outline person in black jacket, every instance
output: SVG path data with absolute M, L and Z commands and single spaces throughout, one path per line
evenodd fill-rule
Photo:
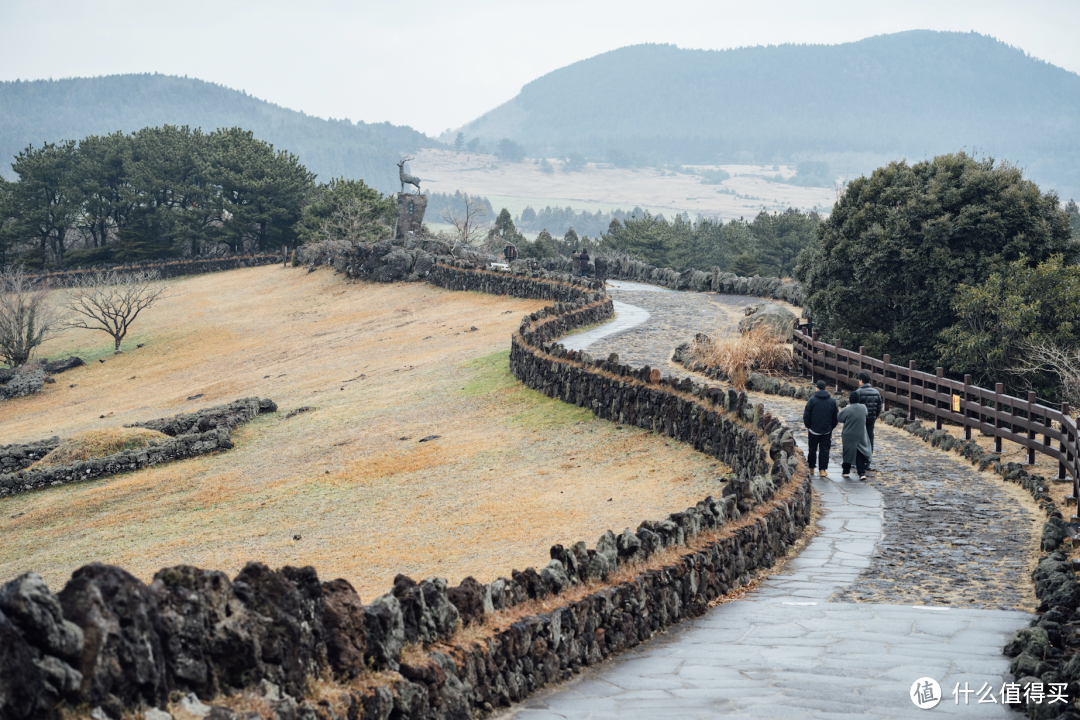
M 838 406 L 827 390 L 825 381 L 819 380 L 817 384 L 818 390 L 807 403 L 804 409 L 803 422 L 808 432 L 808 466 L 812 473 L 816 461 L 820 477 L 826 477 L 828 465 L 832 431 L 838 425 Z
M 848 402 L 861 404 L 867 407 L 866 429 L 872 449 L 874 442 L 874 427 L 876 420 L 882 409 L 883 402 L 880 392 L 870 384 L 871 380 L 870 374 L 864 371 L 858 375 L 861 386 L 851 393 Z

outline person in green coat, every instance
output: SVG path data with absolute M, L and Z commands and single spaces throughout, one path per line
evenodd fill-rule
M 838 423 L 843 424 L 842 439 L 842 477 L 850 477 L 850 467 L 854 464 L 861 481 L 866 481 L 866 471 L 872 460 L 872 449 L 866 427 L 867 408 L 863 405 L 858 403 L 851 403 L 840 412 L 837 419 Z

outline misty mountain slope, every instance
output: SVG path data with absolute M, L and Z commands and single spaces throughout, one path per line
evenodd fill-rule
M 1080 127 L 1080 76 L 1036 59 L 992 38 L 973 33 L 910 31 L 839 45 L 788 45 L 716 51 L 686 50 L 668 45 L 640 45 L 618 49 L 556 70 L 524 86 L 517 97 L 461 128 L 467 136 L 510 137 L 534 151 L 603 153 L 612 148 L 650 154 L 657 159 L 684 162 L 729 162 L 748 157 L 763 162 L 834 153 L 867 153 L 917 159 L 964 148 L 1011 160 L 1043 179 L 1066 188 L 1080 188 L 1075 137 Z
M 130 132 L 148 126 L 187 125 L 209 131 L 223 127 L 239 126 L 253 131 L 256 137 L 299 156 L 302 162 L 323 181 L 338 176 L 362 180 L 383 191 L 395 190 L 399 186 L 395 164 L 402 153 L 439 145 L 436 141 L 410 128 L 383 124 L 352 123 L 316 118 L 260 100 L 245 93 L 201 80 L 154 74 L 140 74 L 85 78 L 0 83 L 0 174 L 13 179 L 10 163 L 15 155 L 31 143 L 38 147 L 45 143 L 119 131 Z

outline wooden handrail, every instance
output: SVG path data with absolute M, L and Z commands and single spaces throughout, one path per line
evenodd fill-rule
M 961 380 L 944 377 L 943 368 L 936 368 L 934 374 L 916 370 L 913 361 L 906 367 L 890 363 L 889 354 L 880 359 L 866 355 L 864 346 L 855 351 L 845 348 L 837 341 L 833 344 L 820 341 L 810 324 L 796 325 L 792 341 L 794 358 L 813 380 L 826 379 L 839 390 L 843 384 L 858 384 L 854 380 L 859 372 L 868 372 L 881 393 L 885 405 L 907 406 L 909 419 L 914 420 L 916 410 L 932 415 L 939 430 L 946 421 L 963 426 L 965 439 L 970 439 L 972 431 L 980 431 L 994 436 L 995 451 L 1000 453 L 1003 439 L 1027 448 L 1027 464 L 1034 464 L 1036 452 L 1058 460 L 1058 478 L 1073 477 L 1073 498 L 1080 497 L 1080 451 L 1076 419 L 1071 414 L 1067 403 L 1060 410 L 1038 404 L 1034 392 L 1022 398 L 1006 394 L 1000 382 L 992 390 L 973 385 L 969 374 Z

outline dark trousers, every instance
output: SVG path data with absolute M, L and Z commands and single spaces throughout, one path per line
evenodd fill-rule
M 863 454 L 860 452 L 856 452 L 856 470 L 859 477 L 864 476 L 869 465 L 869 459 Z M 844 462 L 842 464 L 842 473 L 847 474 L 850 472 L 851 467 L 850 463 Z
M 812 470 L 816 467 L 821 470 L 827 470 L 831 445 L 831 435 L 819 435 L 808 432 L 808 446 L 809 450 L 807 460 L 809 469 Z
M 874 426 L 877 418 L 866 419 L 866 428 L 871 446 L 872 451 L 874 448 Z

